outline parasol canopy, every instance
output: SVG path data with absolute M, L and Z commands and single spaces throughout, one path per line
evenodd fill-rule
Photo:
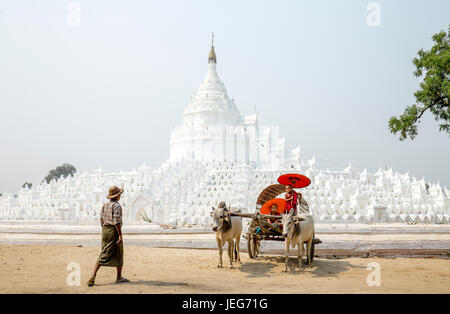
M 275 198 L 268 201 L 262 206 L 261 211 L 260 209 L 261 214 L 267 215 L 271 215 L 271 209 L 272 205 L 276 204 L 277 205 L 277 209 L 276 212 L 280 214 L 283 213 L 286 207 L 286 201 L 283 199 L 279 198 Z
M 283 185 L 290 185 L 295 188 L 303 188 L 308 186 L 311 184 L 311 180 L 307 177 L 303 175 L 299 174 L 283 174 L 285 175 L 281 175 L 278 179 L 278 182 Z

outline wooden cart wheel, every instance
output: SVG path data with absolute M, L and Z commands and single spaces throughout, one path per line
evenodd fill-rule
M 253 239 L 253 255 L 255 258 L 259 255 L 260 243 L 260 242 L 257 236 L 254 236 Z
M 254 237 L 250 234 L 248 234 L 247 244 L 248 254 L 250 259 L 254 258 L 252 246 L 253 238 Z
M 259 252 L 259 241 L 257 237 L 258 236 L 251 235 L 250 234 L 247 242 L 248 248 L 248 253 L 250 258 L 255 258 L 258 256 Z
M 255 245 L 255 249 L 254 253 L 255 257 L 258 257 L 259 253 L 259 244 L 260 242 L 258 238 L 256 236 L 254 241 Z

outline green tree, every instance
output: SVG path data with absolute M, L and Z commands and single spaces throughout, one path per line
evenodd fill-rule
M 50 170 L 48 174 L 44 179 L 43 181 L 46 181 L 48 184 L 51 180 L 55 179 L 57 180 L 61 177 L 67 178 L 68 176 L 72 176 L 76 173 L 76 169 L 73 165 L 66 163 L 60 166 L 59 166 L 54 169 Z
M 449 25 L 448 32 L 442 31 L 432 36 L 434 44 L 430 50 L 426 51 L 422 49 L 418 51 L 418 56 L 412 60 L 416 68 L 413 74 L 417 77 L 424 77 L 419 89 L 415 92 L 416 104 L 409 105 L 399 117 L 394 116 L 389 121 L 389 128 L 391 133 L 395 134 L 400 133 L 400 142 L 408 138 L 414 139 L 417 134 L 417 128 L 424 113 L 429 110 L 434 116 L 434 119 L 439 122 L 439 130 L 450 135 L 450 109 L 449 105 L 450 91 L 450 85 L 449 81 L 450 73 L 450 51 L 449 47 L 450 27 Z
M 26 188 L 31 189 L 32 185 L 33 184 L 29 182 L 25 182 L 22 186 L 22 188 L 28 187 Z

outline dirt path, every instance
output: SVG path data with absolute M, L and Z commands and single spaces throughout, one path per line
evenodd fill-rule
M 261 256 L 254 260 L 250 260 L 246 253 L 242 253 L 242 265 L 236 265 L 236 269 L 229 269 L 226 255 L 224 255 L 224 269 L 217 269 L 218 252 L 214 250 L 166 249 L 129 246 L 125 248 L 124 276 L 132 281 L 125 284 L 114 284 L 115 269 L 107 267 L 100 269 L 95 287 L 90 288 L 85 285 L 99 252 L 98 247 L 81 247 L 62 245 L 0 245 L 0 293 L 203 293 L 367 293 L 450 293 L 450 259 L 398 258 L 394 259 L 374 258 L 315 259 L 313 267 L 307 268 L 302 272 L 298 270 L 296 257 L 290 260 L 290 272 L 283 274 L 284 256 Z M 372 262 L 378 263 L 381 268 L 381 286 L 369 287 L 365 281 L 370 271 L 366 267 Z M 81 286 L 67 286 L 66 279 L 71 271 L 67 269 L 67 265 L 72 262 L 79 263 L 81 271 Z

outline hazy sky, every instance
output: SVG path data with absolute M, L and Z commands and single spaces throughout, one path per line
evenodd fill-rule
M 411 61 L 420 48 L 430 49 L 432 43 L 431 36 L 450 25 L 450 1 L 379 1 L 381 27 L 370 27 L 367 23 L 367 0 L 298 1 L 211 1 L 178 0 L 140 1 L 82 0 L 78 1 L 46 0 L 0 0 L 0 191 L 15 192 L 27 180 L 37 185 L 51 169 L 65 162 L 72 163 L 80 171 L 92 171 L 100 165 L 107 171 L 129 170 L 144 163 L 156 167 L 168 158 L 170 129 L 181 123 L 183 110 L 206 74 L 211 32 L 215 32 L 219 74 L 242 114 L 252 114 L 256 107 L 261 124 L 280 125 L 280 133 L 286 137 L 288 150 L 300 144 L 303 158 L 308 159 L 316 155 L 319 168 L 343 169 L 350 160 L 353 166 L 373 171 L 386 165 L 420 178 L 450 186 L 450 138 L 441 132 L 429 113 L 419 126 L 419 136 L 413 141 L 399 142 L 397 137 L 389 133 L 387 124 L 390 117 L 401 113 L 405 106 L 414 102 L 413 94 L 420 81 L 413 76 L 414 67 Z M 81 7 L 80 26 L 75 26 L 67 5 L 74 2 Z

